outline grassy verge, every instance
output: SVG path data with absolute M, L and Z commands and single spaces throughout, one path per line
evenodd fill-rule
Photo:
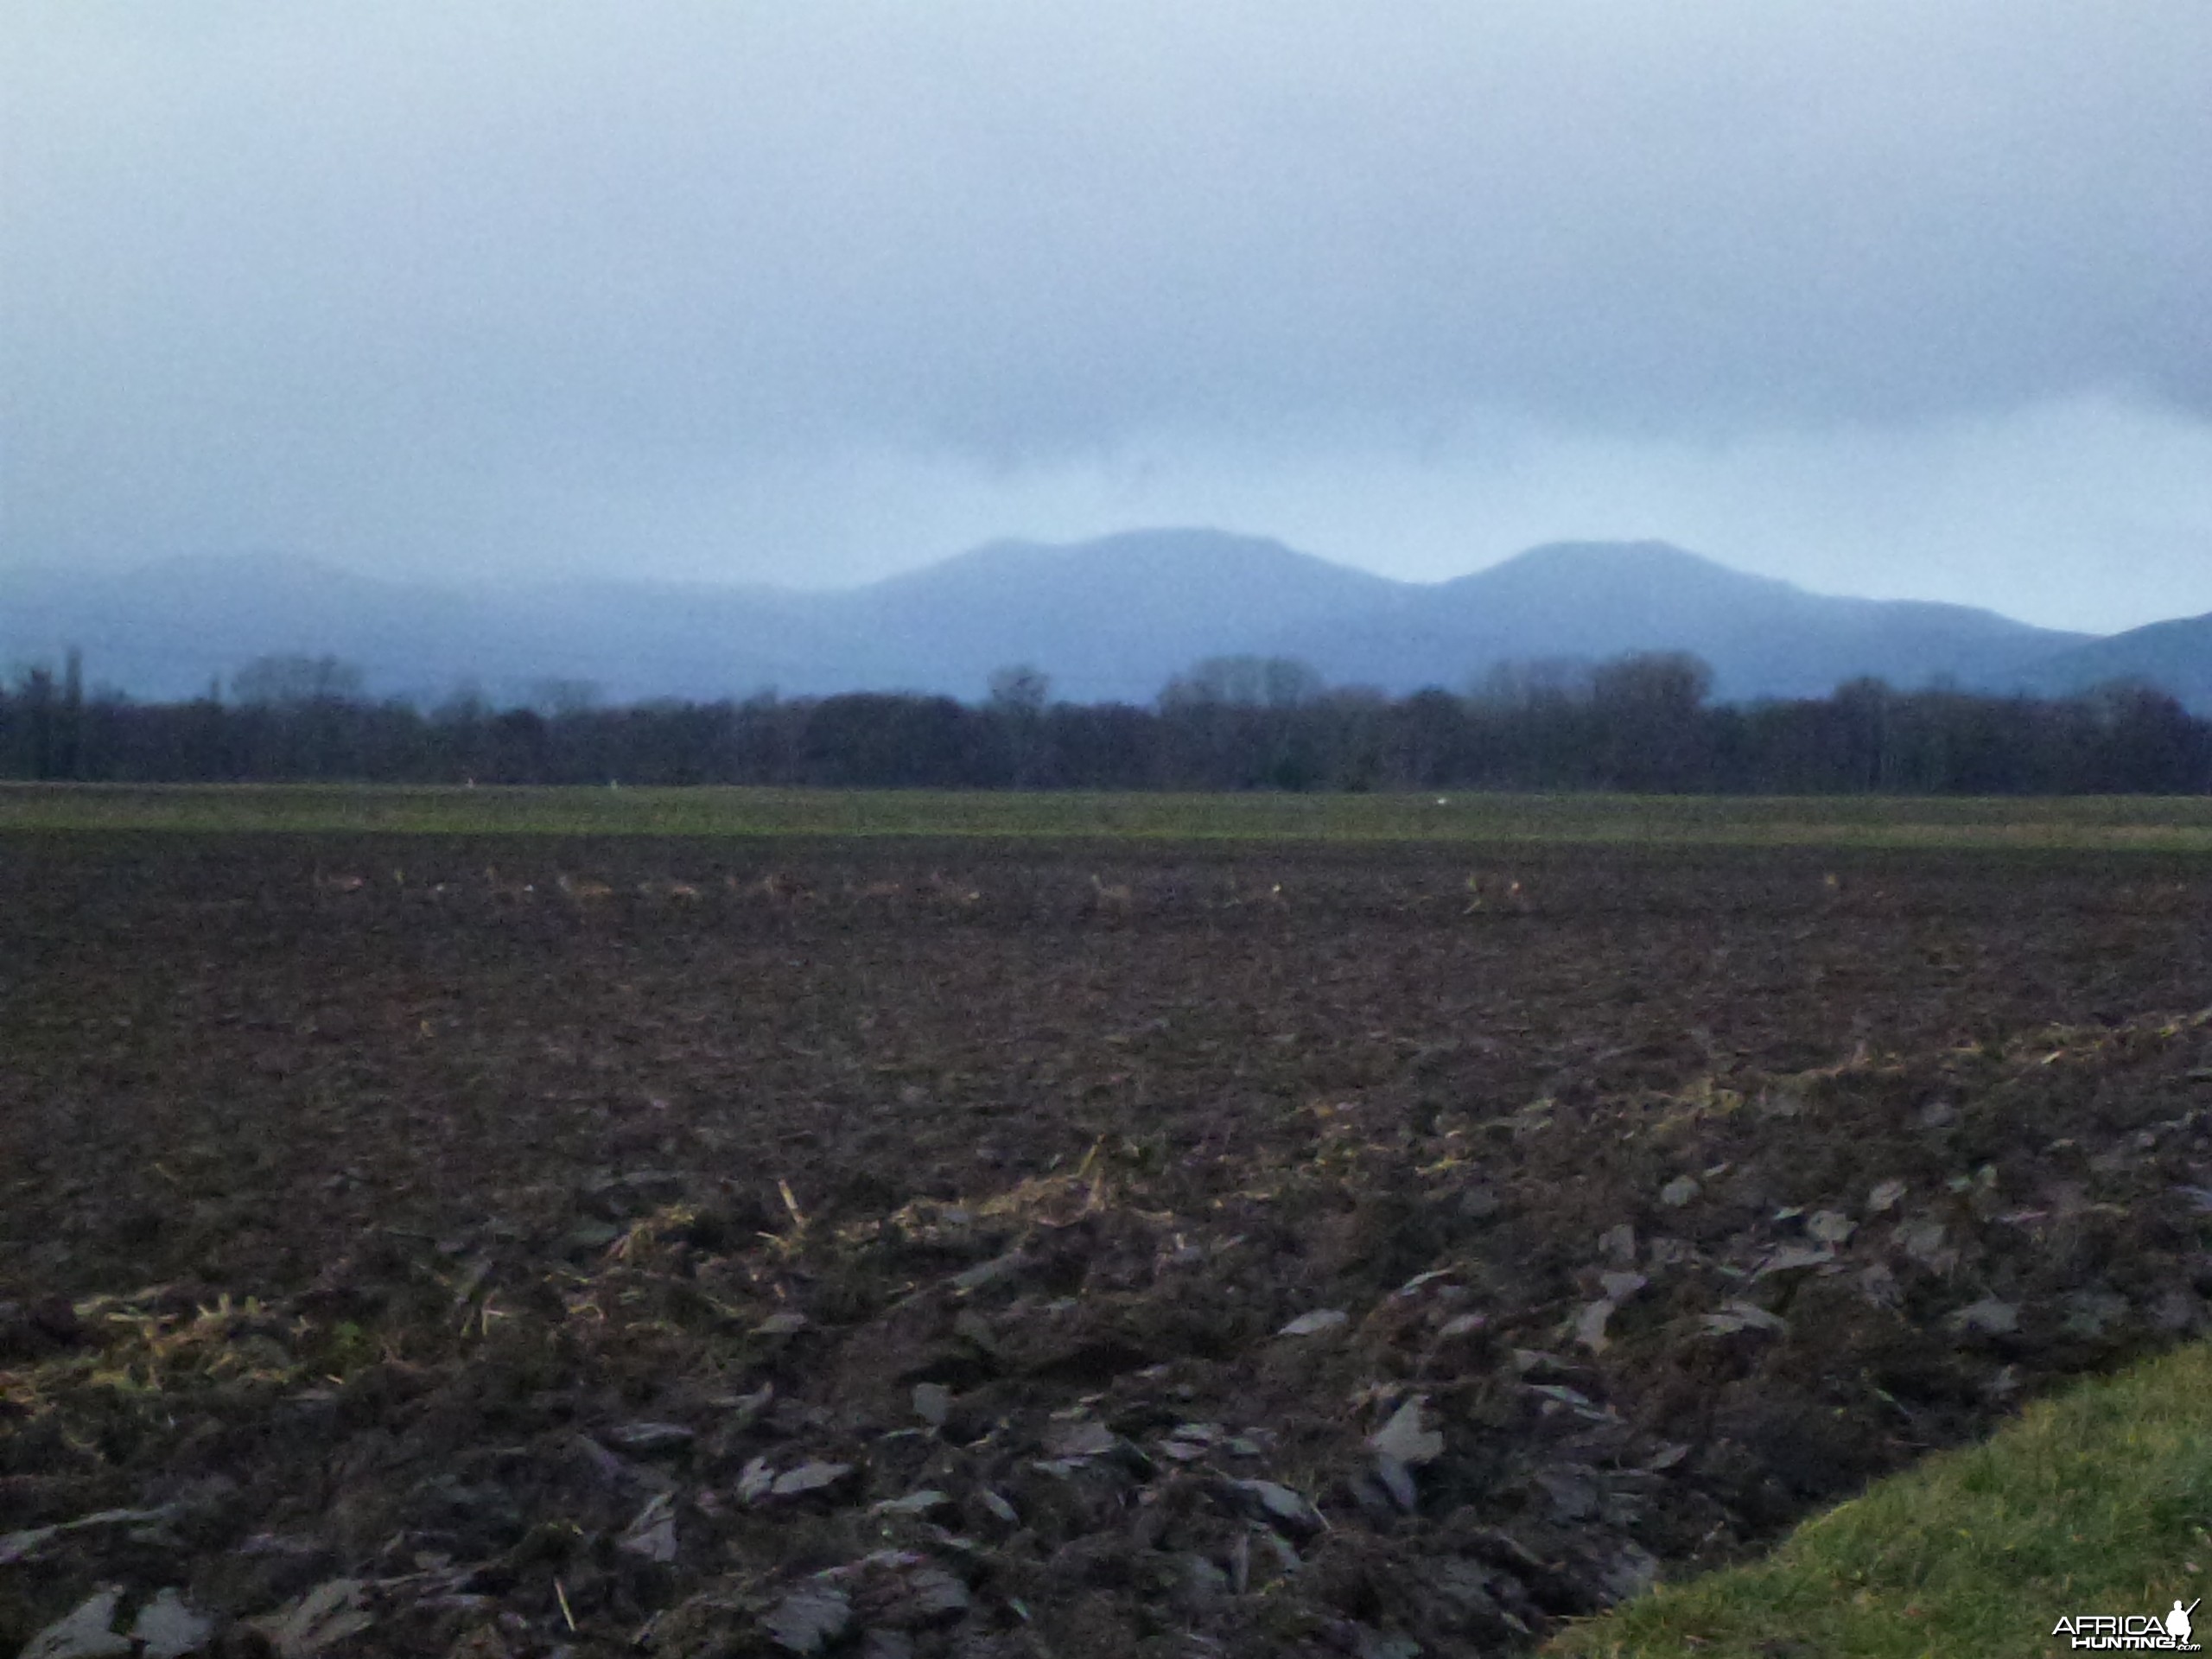
M 849 791 L 728 788 L 488 788 L 296 785 L 177 786 L 0 785 L 0 830 L 121 830 L 473 834 L 951 836 L 1215 840 L 1471 841 L 1699 845 L 2139 849 L 2183 853 L 2212 852 L 2212 798 L 1737 798 L 1484 794 L 1281 795 Z
M 2024 1655 L 2069 1651 L 2068 1637 L 2051 1634 L 2063 1615 L 2164 1615 L 2177 1598 L 2186 1606 L 2212 1586 L 2212 1350 L 2199 1344 L 2031 1407 L 2023 1418 L 1982 1446 L 1936 1458 L 1803 1526 L 1765 1561 L 1656 1591 L 1604 1618 L 1574 1626 L 1546 1650 L 1557 1658 L 1758 1659 L 1816 1654 L 1826 1659 L 1922 1659 L 1923 1656 Z M 2196 1611 L 2196 1642 L 2212 1648 L 2212 1599 Z

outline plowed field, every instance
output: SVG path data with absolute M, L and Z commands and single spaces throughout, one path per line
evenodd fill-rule
M 2031 1393 L 2201 1330 L 2212 1262 L 2212 865 L 2158 855 L 1363 846 L 16 836 L 0 842 L 0 1651 L 114 1589 L 91 1624 L 181 1629 L 225 1653 L 1087 1655 L 1510 1653 L 1649 1580 L 1736 1557 L 1875 1475 L 1980 1433 Z

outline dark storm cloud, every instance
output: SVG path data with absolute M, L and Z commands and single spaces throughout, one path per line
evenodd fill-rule
M 1607 441 L 1727 442 L 1768 433 L 1955 420 L 2094 395 L 2212 415 L 2212 340 L 2200 314 L 2212 236 L 2212 10 L 2196 0 L 2105 4 L 1939 0 L 1819 8 L 1751 3 L 1352 4 L 387 6 L 18 6 L 0 24 L 0 271 L 10 534 L 78 542 L 244 532 L 304 542 L 378 522 L 393 542 L 547 535 L 545 501 L 586 524 L 694 500 L 701 524 L 766 492 L 887 455 L 1017 472 L 1196 434 L 1304 454 L 1321 436 L 1412 454 L 1473 418 Z

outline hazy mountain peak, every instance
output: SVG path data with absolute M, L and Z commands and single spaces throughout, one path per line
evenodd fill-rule
M 1777 586 L 1790 586 L 1774 579 L 1748 575 L 1710 557 L 1662 540 L 1648 539 L 1630 541 L 1560 541 L 1537 544 L 1472 575 L 1480 575 L 1520 571 L 1567 571 L 1582 573 L 1655 572 L 1677 577 L 1714 575 L 1772 582 Z
M 1724 590 L 1738 594 L 1756 589 L 1772 596 L 1806 594 L 1806 590 L 1783 580 L 1745 572 L 1662 540 L 1626 542 L 1560 542 L 1539 545 L 1457 581 L 1463 583 L 1481 582 L 1499 590 L 1517 584 L 1570 588 L 1629 583 L 1641 589 L 1674 592 Z
M 1166 527 L 1126 531 L 1077 543 L 1052 543 L 1012 539 L 992 542 L 930 565 L 887 578 L 861 591 L 906 593 L 949 583 L 1022 585 L 1073 580 L 1127 587 L 1185 588 L 1268 576 L 1349 581 L 1381 591 L 1395 585 L 1383 578 L 1294 550 L 1279 541 L 1204 527 Z

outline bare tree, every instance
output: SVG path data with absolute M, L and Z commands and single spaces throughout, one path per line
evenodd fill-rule
M 364 693 L 365 676 L 361 668 L 331 655 L 281 654 L 258 657 L 238 670 L 232 677 L 232 692 L 238 701 L 249 706 L 276 707 L 359 702 Z

